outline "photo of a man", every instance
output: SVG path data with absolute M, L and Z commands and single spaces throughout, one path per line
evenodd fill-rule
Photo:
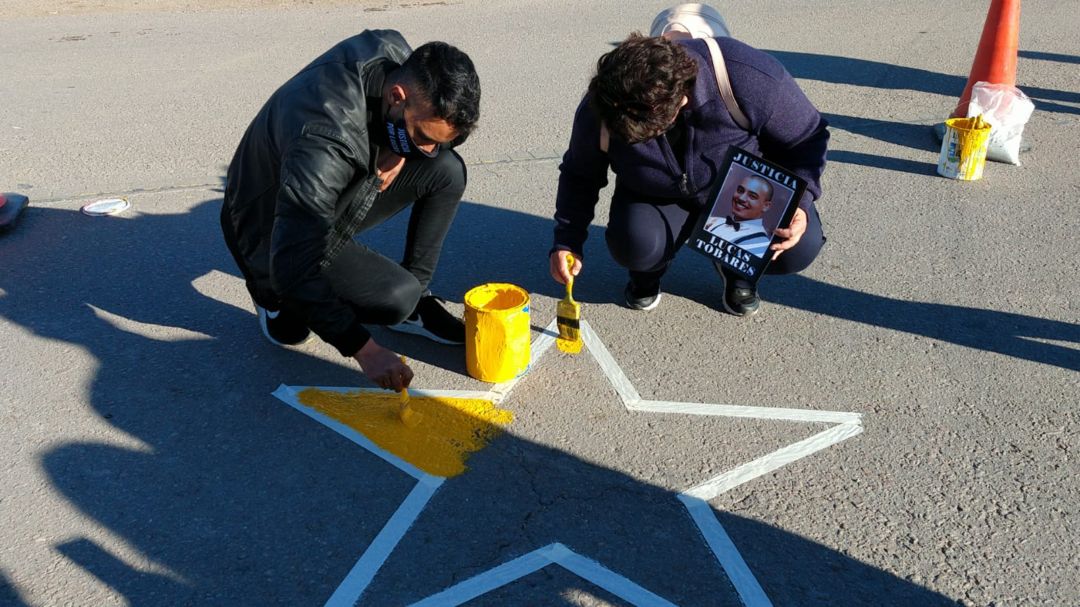
M 765 213 L 773 206 L 774 186 L 768 179 L 753 173 L 749 173 L 738 180 L 730 199 L 730 213 L 724 213 L 724 203 L 717 204 L 704 226 L 705 230 L 743 249 L 760 258 L 765 256 L 771 241 L 771 234 L 764 224 Z M 729 178 L 738 177 L 729 173 Z M 722 194 L 719 200 L 725 200 Z
M 772 232 L 792 195 L 792 190 L 768 178 L 737 164 L 732 166 L 718 194 L 712 212 L 705 221 L 704 230 L 739 247 L 758 258 L 765 258 L 769 251 L 769 244 L 772 240 Z

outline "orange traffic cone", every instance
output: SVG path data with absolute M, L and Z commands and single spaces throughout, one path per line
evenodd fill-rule
M 992 0 L 969 77 L 958 104 L 950 117 L 966 117 L 973 86 L 978 81 L 1015 86 L 1020 16 L 1020 0 Z

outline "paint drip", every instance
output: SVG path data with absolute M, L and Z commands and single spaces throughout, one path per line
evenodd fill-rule
M 433 397 L 410 394 L 408 407 L 421 415 L 418 423 L 411 427 L 401 423 L 399 395 L 395 393 L 363 392 L 345 393 L 308 388 L 297 394 L 300 403 L 334 419 L 361 433 L 380 447 L 427 473 L 443 477 L 457 476 L 466 470 L 465 462 L 471 454 L 480 450 L 503 431 L 503 427 L 511 422 L 513 417 L 510 411 L 497 408 L 490 400 L 447 397 Z

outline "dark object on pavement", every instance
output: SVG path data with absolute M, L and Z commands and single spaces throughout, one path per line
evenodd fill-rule
M 20 217 L 23 211 L 28 205 L 28 198 L 22 195 L 13 193 L 0 193 L 0 232 L 4 232 L 13 228 Z

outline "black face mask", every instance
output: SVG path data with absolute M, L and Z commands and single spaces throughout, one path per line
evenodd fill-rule
M 404 118 L 404 111 L 397 120 L 384 119 L 385 127 L 385 134 L 389 148 L 396 154 L 407 159 L 432 158 L 438 155 L 441 146 L 436 145 L 430 153 L 418 148 L 409 135 Z

